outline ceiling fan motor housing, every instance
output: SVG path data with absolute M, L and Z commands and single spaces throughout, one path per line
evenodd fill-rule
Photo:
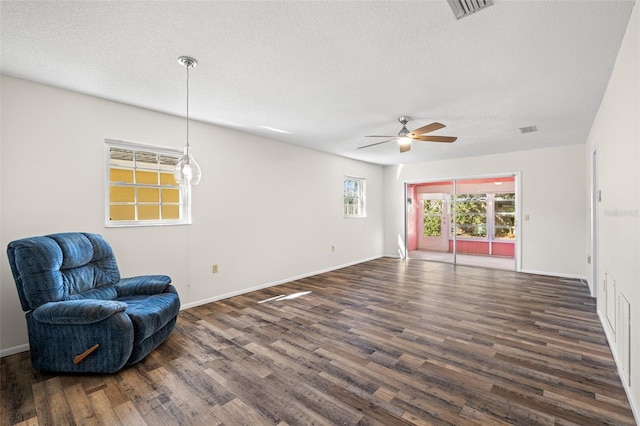
M 398 132 L 398 137 L 405 137 L 411 132 L 406 128 L 406 124 L 411 120 L 411 117 L 407 116 L 402 116 L 398 118 L 398 120 L 403 126 L 399 133 Z

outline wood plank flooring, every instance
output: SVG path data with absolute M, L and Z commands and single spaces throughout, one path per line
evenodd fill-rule
M 28 351 L 1 359 L 2 424 L 15 425 L 433 425 L 447 424 L 514 425 L 631 425 L 635 422 L 587 288 L 578 282 L 564 282 L 557 278 L 420 261 L 384 258 L 182 311 L 173 335 L 141 363 L 113 375 L 61 375 L 32 370 Z M 257 303 L 273 297 L 311 291 L 301 297 Z

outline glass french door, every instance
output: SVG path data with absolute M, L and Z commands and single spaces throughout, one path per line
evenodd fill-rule
M 451 194 L 441 193 L 422 194 L 419 198 L 419 222 L 421 226 L 421 232 L 418 233 L 418 250 L 445 252 L 449 250 L 449 227 L 450 223 L 448 198 L 449 200 Z

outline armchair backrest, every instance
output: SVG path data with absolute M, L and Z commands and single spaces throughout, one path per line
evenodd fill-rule
M 113 286 L 121 279 L 114 254 L 110 246 L 100 234 L 79 233 L 62 233 L 21 239 L 9 243 L 7 250 L 8 257 L 22 307 L 25 312 L 49 302 L 67 300 L 78 298 L 80 294 L 89 292 L 102 286 Z

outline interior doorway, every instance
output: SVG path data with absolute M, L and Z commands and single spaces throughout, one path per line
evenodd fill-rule
M 517 179 L 515 174 L 505 176 L 457 179 L 411 183 L 406 184 L 407 203 L 406 226 L 407 256 L 411 258 L 500 269 L 517 270 L 516 254 L 517 248 Z

